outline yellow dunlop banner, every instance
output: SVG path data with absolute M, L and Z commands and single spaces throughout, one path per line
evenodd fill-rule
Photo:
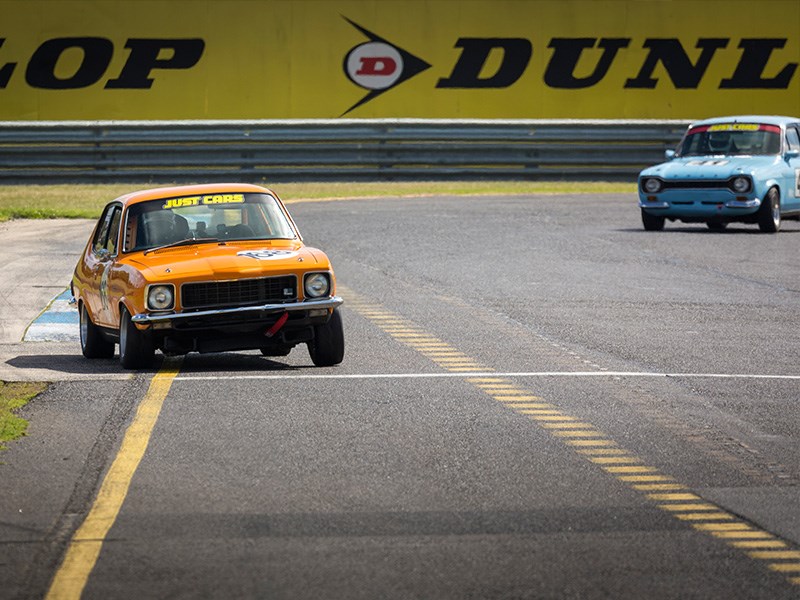
M 0 120 L 149 119 L 416 118 L 603 118 L 689 119 L 721 114 L 759 113 L 800 115 L 800 3 L 795 0 L 554 0 L 276 0 L 262 1 L 164 0 L 68 1 L 0 0 Z

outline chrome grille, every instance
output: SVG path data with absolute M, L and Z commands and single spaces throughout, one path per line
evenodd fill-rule
M 214 282 L 186 283 L 181 286 L 181 302 L 183 309 L 200 309 L 233 307 L 294 301 L 297 299 L 297 278 L 293 275 L 286 276 Z

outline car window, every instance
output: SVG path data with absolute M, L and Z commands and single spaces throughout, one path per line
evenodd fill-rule
M 156 200 L 134 204 L 128 209 L 125 251 L 144 250 L 185 240 L 209 238 L 223 240 L 296 239 L 296 234 L 276 199 L 269 194 L 249 193 L 233 193 L 172 198 Z
M 107 240 L 105 247 L 112 256 L 117 254 L 119 233 L 119 228 L 121 216 L 121 208 L 117 206 L 112 211 Z
M 800 134 L 798 134 L 798 129 L 794 127 L 788 127 L 787 130 L 786 136 L 788 148 L 790 150 L 796 151 L 800 151 Z
M 770 155 L 779 154 L 781 145 L 780 127 L 773 125 L 750 123 L 730 123 L 699 126 L 690 128 L 678 148 L 678 156 L 761 155 Z
M 95 234 L 93 241 L 93 249 L 96 254 L 102 250 L 108 250 L 111 255 L 116 254 L 117 245 L 121 213 L 121 209 L 119 205 L 110 205 L 105 210 L 99 221 L 100 224 Z

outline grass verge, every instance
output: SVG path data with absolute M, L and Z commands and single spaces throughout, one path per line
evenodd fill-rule
M 636 184 L 601 182 L 523 182 L 519 181 L 495 182 L 488 181 L 472 182 L 376 182 L 354 183 L 294 183 L 276 184 L 271 188 L 285 200 L 382 196 L 525 194 L 580 194 L 603 193 L 636 193 Z M 161 187 L 142 184 L 65 184 L 59 185 L 0 186 L 0 221 L 18 218 L 40 219 L 49 218 L 97 218 L 106 204 L 122 194 L 149 187 Z
M 0 451 L 7 450 L 6 443 L 25 435 L 28 423 L 26 420 L 14 414 L 14 411 L 22 407 L 31 399 L 45 390 L 47 385 L 43 383 L 25 382 L 17 382 L 9 383 L 0 381 Z

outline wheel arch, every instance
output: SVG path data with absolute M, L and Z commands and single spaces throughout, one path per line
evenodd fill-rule
M 769 193 L 773 188 L 777 189 L 779 199 L 779 203 L 782 208 L 784 204 L 784 197 L 782 188 L 779 181 L 774 178 L 770 178 L 764 182 L 763 190 L 763 194 L 760 201 L 762 201 L 766 198 Z

